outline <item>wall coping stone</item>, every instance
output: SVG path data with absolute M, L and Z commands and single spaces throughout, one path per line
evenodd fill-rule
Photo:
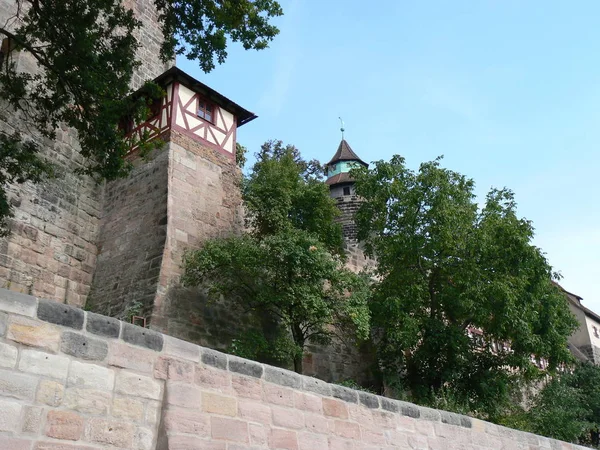
M 505 427 L 447 411 L 437 410 L 325 382 L 319 379 L 220 352 L 177 339 L 152 330 L 129 324 L 107 317 L 62 304 L 17 293 L 0 288 L 0 319 L 7 313 L 30 317 L 64 327 L 61 348 L 62 353 L 85 359 L 101 360 L 105 358 L 102 338 L 92 338 L 83 334 L 73 332 L 68 329 L 86 330 L 95 335 L 114 340 L 120 340 L 132 345 L 149 349 L 161 356 L 202 363 L 226 371 L 261 379 L 267 382 L 282 386 L 338 399 L 344 402 L 363 405 L 371 409 L 396 413 L 416 419 L 446 424 L 469 429 L 473 428 L 484 429 L 495 435 L 506 436 L 519 436 L 523 442 L 535 441 L 545 447 L 583 449 L 587 448 L 573 444 L 567 444 L 560 441 Z M 85 343 L 90 349 L 77 349 Z

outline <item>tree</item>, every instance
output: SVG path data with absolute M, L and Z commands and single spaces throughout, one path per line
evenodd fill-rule
M 395 155 L 390 162 L 379 161 L 370 169 L 354 170 L 357 194 L 365 200 L 356 215 L 360 239 L 364 241 L 367 253 L 377 259 L 376 275 L 379 280 L 371 304 L 379 361 L 388 381 L 395 380 L 418 402 L 431 402 L 442 393 L 451 391 L 456 401 L 485 417 L 493 417 L 509 398 L 511 387 L 516 381 L 533 377 L 540 372 L 534 360 L 547 362 L 550 371 L 570 359 L 566 343 L 576 324 L 568 309 L 566 299 L 551 281 L 556 276 L 540 250 L 531 244 L 533 229 L 531 222 L 517 217 L 513 192 L 506 189 L 489 191 L 483 208 L 479 210 L 474 193 L 474 182 L 460 174 L 440 167 L 440 159 L 422 164 L 417 172 L 407 169 L 403 158 Z
M 0 62 L 0 95 L 20 116 L 21 121 L 34 128 L 40 138 L 25 138 L 19 133 L 0 133 L 0 165 L 6 172 L 0 178 L 0 231 L 7 232 L 6 220 L 12 213 L 5 192 L 6 182 L 38 181 L 45 175 L 51 175 L 51 166 L 41 153 L 40 142 L 54 141 L 59 124 L 76 131 L 86 165 L 80 171 L 85 174 L 108 180 L 124 176 L 131 166 L 123 159 L 130 146 L 123 131 L 118 129 L 119 120 L 127 116 L 141 121 L 147 117 L 150 105 L 163 94 L 159 87 L 148 82 L 137 97 L 131 98 L 131 79 L 140 62 L 135 57 L 139 44 L 134 35 L 142 24 L 119 0 L 15 0 L 15 16 L 0 27 L 0 33 L 4 38 Z M 161 54 L 163 61 L 171 61 L 176 53 L 198 59 L 202 69 L 207 72 L 214 68 L 214 60 L 222 64 L 226 56 L 227 36 L 248 48 L 263 49 L 278 32 L 277 28 L 269 24 L 269 19 L 282 14 L 279 4 L 274 0 L 251 1 L 189 0 L 185 1 L 155 0 L 164 37 Z M 16 64 L 15 55 L 21 51 L 26 52 L 35 59 L 39 70 L 35 73 L 21 72 Z M 27 161 L 26 166 L 15 171 L 22 161 Z M 141 150 L 153 148 L 141 142 Z
M 182 281 L 187 286 L 205 286 L 212 295 L 222 295 L 260 317 L 272 318 L 284 331 L 283 340 L 291 344 L 285 346 L 297 372 L 302 373 L 302 357 L 307 342 L 326 343 L 340 330 L 351 330 L 360 339 L 366 339 L 369 333 L 368 282 L 364 277 L 351 272 L 343 266 L 341 227 L 334 222 L 338 212 L 325 184 L 319 180 L 320 168 L 316 163 L 304 161 L 295 147 L 272 141 L 263 145 L 257 161 L 245 183 L 244 196 L 251 231 L 245 235 L 209 241 L 199 250 L 188 253 L 184 259 L 184 274 Z

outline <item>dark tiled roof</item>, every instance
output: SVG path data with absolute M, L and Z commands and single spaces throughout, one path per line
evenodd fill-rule
M 326 184 L 331 186 L 332 185 L 342 183 L 346 183 L 355 182 L 353 181 L 355 180 L 350 177 L 349 173 L 341 173 L 334 175 L 329 178 L 326 180 Z
M 368 164 L 361 160 L 354 152 L 344 138 L 340 143 L 336 153 L 327 165 L 331 165 L 339 161 L 356 161 L 364 165 L 364 166 L 368 166 Z

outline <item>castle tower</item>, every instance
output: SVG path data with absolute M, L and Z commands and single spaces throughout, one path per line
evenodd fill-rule
M 163 146 L 147 158 L 140 158 L 134 144 L 129 156 L 135 168 L 126 179 L 117 180 L 106 184 L 98 245 L 97 264 L 87 305 L 90 310 L 129 321 L 134 316 L 150 319 L 152 328 L 186 339 L 208 343 L 190 334 L 202 318 L 194 319 L 192 309 L 185 298 L 174 294 L 178 287 L 183 255 L 186 250 L 196 248 L 209 239 L 242 231 L 243 223 L 240 188 L 241 172 L 236 163 L 236 131 L 238 127 L 254 119 L 255 115 L 179 69 L 174 66 L 153 80 L 167 92 L 160 104 L 153 108 L 153 116 L 143 123 L 126 125 L 132 140 L 144 134 L 161 139 Z
M 342 225 L 343 233 L 348 260 L 348 267 L 353 270 L 359 271 L 367 265 L 367 260 L 364 256 L 357 240 L 357 231 L 354 216 L 360 205 L 361 200 L 356 196 L 354 188 L 355 183 L 350 174 L 351 170 L 360 166 L 368 167 L 368 164 L 361 159 L 351 148 L 347 141 L 343 137 L 336 152 L 330 161 L 326 165 L 327 184 L 329 184 L 331 197 L 336 199 L 338 207 L 342 213 L 339 220 Z

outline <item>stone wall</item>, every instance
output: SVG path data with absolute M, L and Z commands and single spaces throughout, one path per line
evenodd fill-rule
M 134 161 L 135 168 L 127 178 L 114 181 L 107 184 L 105 190 L 105 198 L 98 242 L 99 254 L 91 292 L 86 305 L 87 309 L 113 317 L 126 318 L 131 315 L 149 317 L 152 312 L 165 245 L 167 224 L 168 162 L 168 144 L 164 148 L 156 151 L 154 155 L 148 159 Z
M 84 305 L 89 292 L 97 256 L 97 242 L 101 212 L 103 189 L 90 178 L 76 175 L 74 171 L 82 166 L 84 162 L 78 152 L 79 147 L 73 131 L 65 128 L 59 129 L 56 141 L 52 142 L 43 139 L 33 130 L 26 126 L 26 121 L 17 113 L 6 110 L 0 118 L 0 131 L 11 133 L 15 130 L 19 130 L 42 146 L 44 155 L 56 164 L 56 177 L 41 184 L 16 184 L 8 188 L 9 196 L 15 210 L 11 236 L 0 239 L 0 286 L 14 291 L 30 293 L 77 306 Z M 158 58 L 160 42 L 162 38 L 152 0 L 128 0 L 124 3 L 132 6 L 143 25 L 137 36 L 141 45 L 139 56 L 142 63 L 133 80 L 133 88 L 139 87 L 145 80 L 154 78 L 168 68 Z M 17 2 L 13 0 L 0 0 L 0 21 L 4 23 L 15 14 Z M 33 59 L 27 53 L 17 53 L 18 69 L 28 72 L 35 72 L 37 68 Z
M 190 450 L 194 449 L 235 450 L 284 449 L 292 450 L 349 449 L 375 450 L 392 449 L 554 449 L 573 450 L 581 447 L 502 427 L 460 415 L 426 408 L 326 383 L 317 379 L 210 350 L 158 333 L 66 305 L 0 289 L 0 448 L 15 450 L 92 450 L 96 449 L 147 450 Z

